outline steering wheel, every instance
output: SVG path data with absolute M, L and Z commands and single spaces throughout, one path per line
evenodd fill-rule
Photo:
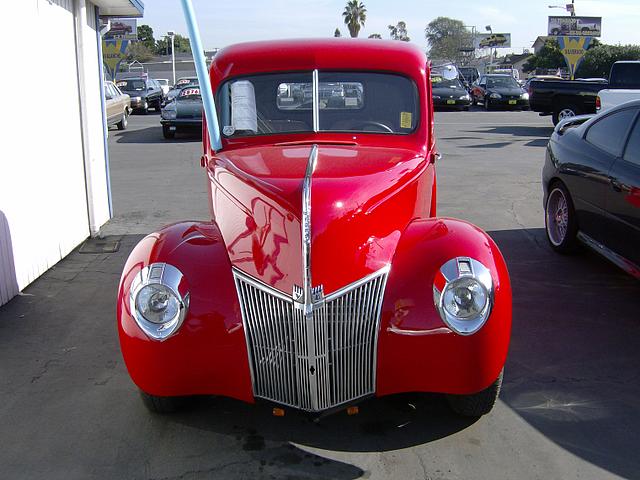
M 376 127 L 381 130 L 390 133 L 395 133 L 394 130 L 387 125 L 380 122 L 370 121 L 362 121 L 353 127 L 353 129 L 359 129 L 360 127 L 364 127 L 368 125 L 370 125 Z

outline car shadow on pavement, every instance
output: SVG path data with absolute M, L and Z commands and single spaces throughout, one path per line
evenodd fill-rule
M 637 412 L 640 395 L 640 353 L 637 347 L 640 334 L 640 283 L 586 248 L 573 256 L 563 256 L 550 251 L 544 229 L 490 231 L 506 258 L 513 289 L 513 318 L 512 339 L 506 368 L 501 400 L 546 437 L 570 452 L 606 470 L 628 478 L 636 476 L 640 470 L 637 448 L 640 438 L 640 417 Z
M 491 134 L 508 135 L 530 137 L 549 138 L 554 131 L 554 127 L 550 125 L 548 126 L 526 125 L 503 125 L 499 126 L 489 127 L 470 131 L 467 133 L 480 134 Z
M 175 143 L 190 143 L 202 141 L 202 135 L 199 129 L 190 130 L 178 133 L 174 139 L 166 139 L 163 137 L 162 128 L 158 121 L 158 126 L 113 132 L 109 133 L 113 135 L 117 143 L 150 144 Z

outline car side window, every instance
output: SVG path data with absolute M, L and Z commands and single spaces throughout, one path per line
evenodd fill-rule
M 636 121 L 635 126 L 629 138 L 623 158 L 628 162 L 632 163 L 640 167 L 640 121 Z
M 109 85 L 105 84 L 104 87 L 104 95 L 106 100 L 110 100 L 112 97 L 113 96 L 110 90 Z
M 120 95 L 119 93 L 114 85 L 109 84 L 107 87 L 110 95 L 114 98 L 119 96 Z
M 635 116 L 639 111 L 636 109 L 626 109 L 612 114 L 605 117 L 590 127 L 586 134 L 586 141 L 600 149 L 614 156 L 621 156 L 624 145 L 624 141 Z

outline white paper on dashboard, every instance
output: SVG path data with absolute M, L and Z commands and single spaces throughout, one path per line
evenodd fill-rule
M 232 122 L 232 124 L 235 130 L 246 130 L 254 132 L 258 132 L 257 121 L 257 113 L 255 95 L 253 84 L 249 81 L 245 80 L 239 80 L 231 84 Z

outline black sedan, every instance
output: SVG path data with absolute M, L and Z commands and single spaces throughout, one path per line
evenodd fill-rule
M 640 278 L 640 100 L 618 106 L 598 115 L 577 117 L 563 121 L 556 127 L 548 145 L 545 165 L 543 169 L 544 204 L 547 237 L 553 249 L 562 253 L 572 252 L 580 242 L 591 247 L 636 277 Z
M 200 87 L 191 85 L 180 89 L 177 94 L 174 100 L 165 105 L 161 112 L 161 121 L 163 132 L 163 136 L 167 139 L 174 138 L 176 132 L 190 130 L 202 132 L 202 120 L 203 104 L 201 96 Z
M 160 111 L 163 99 L 163 94 L 161 86 L 156 80 L 147 78 L 128 78 L 116 81 L 116 86 L 123 92 L 129 95 L 131 99 L 131 108 L 135 111 L 140 113 L 147 114 L 150 108 L 154 108 L 155 111 Z
M 468 110 L 471 103 L 469 92 L 465 88 L 459 79 L 447 80 L 439 76 L 432 76 L 432 100 L 435 108 L 451 108 Z
M 511 75 L 503 74 L 482 75 L 471 90 L 472 100 L 474 105 L 480 102 L 484 104 L 486 111 L 496 107 L 529 109 L 529 96 Z

